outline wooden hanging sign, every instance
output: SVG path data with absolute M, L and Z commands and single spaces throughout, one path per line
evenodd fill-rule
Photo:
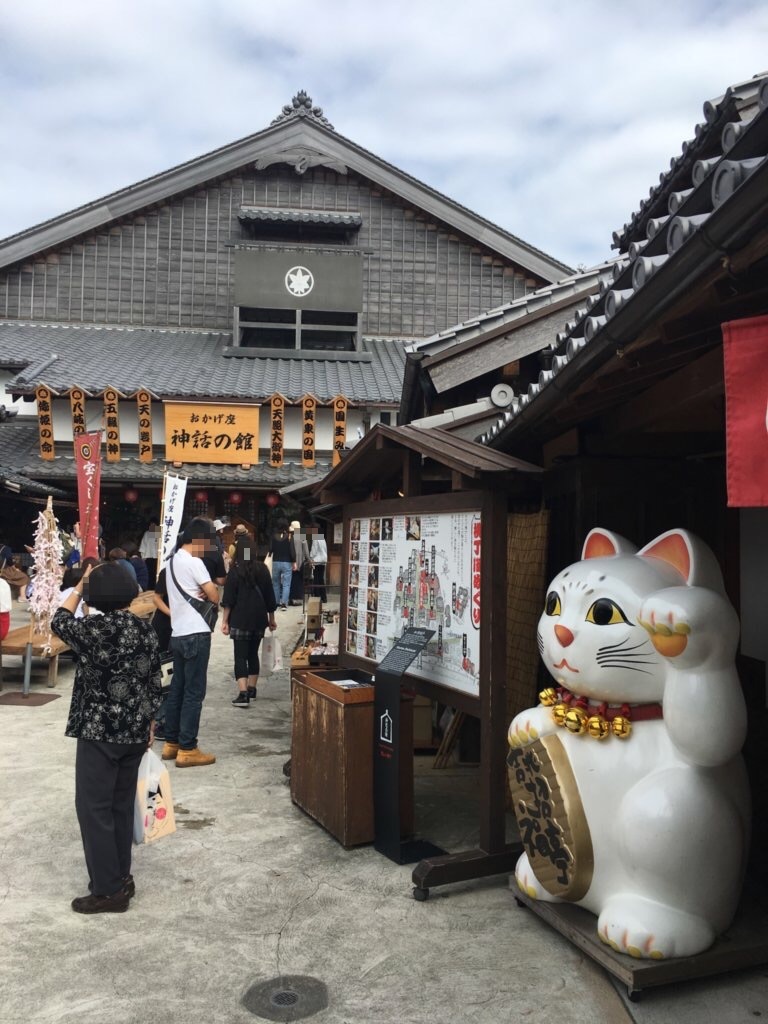
M 71 410 L 72 427 L 73 439 L 85 432 L 86 426 L 85 408 L 86 396 L 85 392 L 81 387 L 74 386 L 69 391 Z
M 52 392 L 46 385 L 40 385 L 35 390 L 39 428 L 39 439 L 40 455 L 43 460 L 52 461 L 55 457 L 52 411 Z
M 106 441 L 105 445 L 107 462 L 119 462 L 121 457 L 119 423 L 119 403 L 120 393 L 114 388 L 109 386 L 103 390 L 103 411 Z
M 283 465 L 286 399 L 281 393 L 274 393 L 271 399 L 270 406 L 270 466 L 277 467 Z
M 307 467 L 313 467 L 315 463 L 316 423 L 317 401 L 314 396 L 307 394 L 302 399 L 302 466 Z
M 153 456 L 151 395 L 148 390 L 143 389 L 136 392 L 135 396 L 137 404 L 139 458 L 139 462 L 153 462 Z
M 333 452 L 332 465 L 335 466 L 341 461 L 341 453 L 345 447 L 346 443 L 346 437 L 348 402 L 344 396 L 339 395 L 334 398 L 331 403 L 333 415 L 333 424 L 332 428 L 333 436 Z

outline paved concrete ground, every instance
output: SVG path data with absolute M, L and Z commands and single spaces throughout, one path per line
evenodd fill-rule
M 290 754 L 289 672 L 261 683 L 257 703 L 245 712 L 229 706 L 233 691 L 231 642 L 216 634 L 201 729 L 201 745 L 218 756 L 214 767 L 182 771 L 170 765 L 178 833 L 134 852 L 136 895 L 128 914 L 82 917 L 69 910 L 71 897 L 85 893 L 86 877 L 73 803 L 74 742 L 63 735 L 72 679 L 72 665 L 63 664 L 58 687 L 61 698 L 39 708 L 0 706 L 0 1023 L 5 1024 L 141 1024 L 154 1020 L 167 1024 L 240 1024 L 258 1020 L 240 1002 L 251 985 L 288 975 L 311 976 L 327 985 L 328 1006 L 311 1019 L 328 1024 L 429 1024 L 456 1021 L 474 1024 L 620 1022 L 727 1024 L 768 1017 L 768 968 L 646 993 L 631 1005 L 603 971 L 511 898 L 504 876 L 435 890 L 427 903 L 412 900 L 409 867 L 396 866 L 367 847 L 347 851 L 292 804 L 282 766 Z M 474 788 L 471 768 L 417 774 L 417 821 L 429 821 L 428 839 L 473 845 L 472 820 L 459 807 L 461 793 Z M 289 651 L 299 635 L 299 610 L 281 614 L 279 635 Z M 5 689 L 21 689 L 21 660 L 7 658 Z M 452 821 L 439 818 L 441 785 Z M 32 691 L 47 692 L 43 674 L 36 671 Z M 14 626 L 27 620 L 24 607 L 14 609 Z

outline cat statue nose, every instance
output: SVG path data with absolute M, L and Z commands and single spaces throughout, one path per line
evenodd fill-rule
M 554 628 L 556 636 L 562 647 L 568 647 L 574 640 L 574 635 L 571 630 L 564 626 L 557 624 Z

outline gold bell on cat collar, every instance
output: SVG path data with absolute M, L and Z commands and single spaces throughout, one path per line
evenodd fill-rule
M 602 715 L 597 714 L 589 717 L 587 724 L 587 731 L 590 737 L 598 740 L 602 740 L 608 737 L 611 732 L 611 726 Z
M 564 722 L 565 728 L 572 733 L 579 735 L 584 734 L 587 730 L 587 713 L 580 707 L 572 707 L 567 711 Z
M 616 715 L 611 722 L 612 733 L 617 737 L 624 740 L 630 736 L 632 729 L 632 723 L 626 716 Z
M 555 705 L 552 709 L 553 718 L 556 724 L 562 728 L 565 724 L 565 719 L 569 708 L 567 704 L 561 702 Z
M 556 704 L 558 700 L 558 696 L 556 690 L 550 687 L 541 691 L 538 696 L 541 704 L 544 706 L 552 706 Z

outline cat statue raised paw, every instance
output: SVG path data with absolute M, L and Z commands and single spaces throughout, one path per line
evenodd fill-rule
M 509 778 L 524 851 L 516 864 L 516 884 L 532 899 L 573 902 L 596 914 L 599 938 L 617 951 L 654 960 L 703 952 L 729 926 L 738 904 L 749 837 L 750 802 L 745 769 L 740 754 L 746 731 L 746 710 L 734 662 L 740 622 L 725 594 L 721 573 L 711 549 L 682 529 L 667 532 L 639 551 L 624 538 L 597 528 L 587 536 L 581 559 L 552 580 L 537 631 L 540 654 L 556 685 L 541 692 L 539 705 L 516 715 L 509 728 Z

